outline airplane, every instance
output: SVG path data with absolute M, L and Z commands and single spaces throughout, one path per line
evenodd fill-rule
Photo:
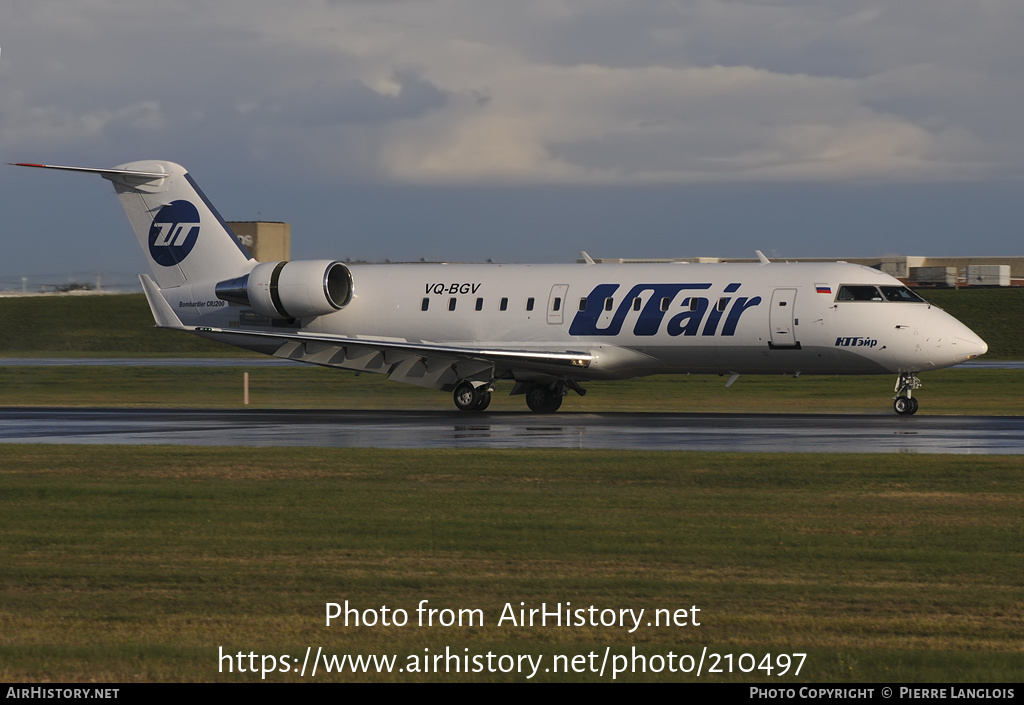
M 466 413 L 486 410 L 497 382 L 511 381 L 511 395 L 523 395 L 532 412 L 555 412 L 569 391 L 586 394 L 581 383 L 669 373 L 728 375 L 727 388 L 742 374 L 897 375 L 892 408 L 901 416 L 918 411 L 919 372 L 950 367 L 985 354 L 988 345 L 969 328 L 882 271 L 847 263 L 773 263 L 758 250 L 758 263 L 689 263 L 604 264 L 583 253 L 584 262 L 570 265 L 450 264 L 354 265 L 330 259 L 256 262 L 183 167 L 167 161 L 137 161 L 109 169 L 18 163 L 22 166 L 97 174 L 112 183 L 153 272 L 139 277 L 157 326 L 182 331 L 276 357 L 343 369 L 386 374 L 389 379 L 453 393 L 455 406 Z

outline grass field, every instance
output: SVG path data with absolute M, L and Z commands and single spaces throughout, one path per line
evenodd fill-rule
M 11 297 L 0 299 L 0 357 L 57 357 L 210 356 L 245 356 L 251 353 L 178 332 L 156 329 L 145 297 L 142 293 L 121 295 L 84 295 Z
M 144 447 L 4 446 L 0 478 L 0 591 L 0 681 L 259 681 L 261 674 L 220 672 L 217 651 L 302 656 L 307 646 L 332 654 L 394 654 L 405 667 L 410 654 L 533 654 L 548 668 L 556 657 L 596 653 L 662 655 L 733 654 L 735 672 L 741 655 L 807 653 L 800 675 L 704 673 L 700 681 L 821 682 L 1019 682 L 1024 671 L 1024 458 L 723 454 L 556 451 L 411 451 Z M 520 604 L 646 610 L 699 608 L 700 626 L 618 627 L 497 626 L 505 604 Z M 437 609 L 479 609 L 483 626 L 325 627 L 325 603 L 347 601 L 361 609 L 405 609 L 414 624 L 420 600 Z M 525 680 L 524 674 L 325 674 L 322 669 L 315 680 Z M 619 680 L 698 680 L 695 674 L 665 673 L 619 674 Z M 611 680 L 588 673 L 557 674 L 540 671 L 533 680 Z M 308 674 L 270 673 L 267 681 L 313 680 Z
M 1002 288 L 998 289 L 929 290 L 919 290 L 922 295 L 962 321 L 989 343 L 990 350 L 984 358 L 991 360 L 1024 360 L 1024 288 Z
M 452 410 L 451 394 L 392 382 L 381 376 L 308 366 L 294 367 L 236 367 L 219 368 L 152 367 L 31 367 L 3 366 L 0 360 L 0 406 L 132 406 L 242 408 L 243 371 L 249 371 L 251 408 L 287 408 Z M 743 376 L 728 390 L 724 379 L 716 376 L 661 376 L 624 381 L 587 383 L 587 396 L 567 395 L 561 411 L 599 412 L 622 411 L 786 413 L 891 413 L 892 379 L 882 376 L 858 377 L 781 377 Z M 950 369 L 922 375 L 924 387 L 914 394 L 921 400 L 920 414 L 1024 415 L 1024 374 L 1019 370 Z M 489 411 L 528 411 L 522 396 L 509 397 L 510 383 L 499 384 Z

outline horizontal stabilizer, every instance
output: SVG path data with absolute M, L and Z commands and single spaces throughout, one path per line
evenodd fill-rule
M 12 165 L 28 167 L 49 169 L 78 172 L 95 173 L 109 179 L 123 177 L 135 177 L 147 180 L 163 179 L 169 176 L 169 174 L 157 172 L 138 171 L 121 169 L 111 169 L 54 165 L 27 163 L 11 163 Z

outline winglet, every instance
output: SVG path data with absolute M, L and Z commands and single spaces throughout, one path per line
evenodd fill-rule
M 161 294 L 158 285 L 147 275 L 143 274 L 139 277 L 157 327 L 164 328 L 185 329 L 185 327 Z

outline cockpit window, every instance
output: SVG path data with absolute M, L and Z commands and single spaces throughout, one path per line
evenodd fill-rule
M 881 286 L 881 290 L 887 301 L 925 303 L 922 298 L 906 287 L 898 286 Z
M 922 303 L 928 303 L 908 288 L 904 286 L 884 286 L 878 287 L 871 285 L 844 285 L 839 288 L 836 298 L 836 302 L 857 301 L 878 301 Z
M 865 285 L 845 285 L 840 287 L 835 301 L 883 301 L 882 295 L 875 286 Z

